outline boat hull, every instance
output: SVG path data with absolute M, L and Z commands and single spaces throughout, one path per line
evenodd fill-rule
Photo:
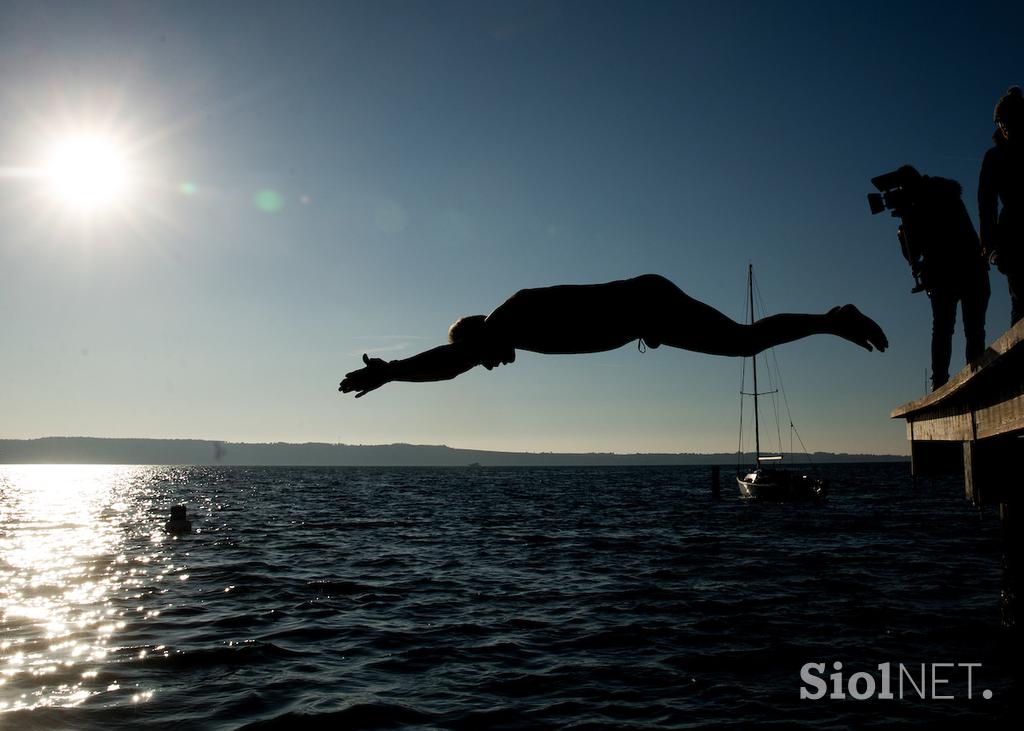
M 780 470 L 772 470 L 758 469 L 742 475 L 736 475 L 741 497 L 770 501 L 818 500 L 826 497 L 826 486 L 823 481 L 799 473 Z

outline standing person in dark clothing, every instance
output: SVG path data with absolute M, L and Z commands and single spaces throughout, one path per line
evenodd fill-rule
M 1007 277 L 1011 304 L 1011 323 L 1015 324 L 1024 317 L 1024 96 L 1020 87 L 1014 85 L 999 101 L 995 108 L 994 119 L 998 127 L 993 136 L 995 144 L 985 155 L 981 170 L 978 191 L 981 243 L 984 250 Z
M 917 285 L 913 292 L 927 291 L 932 311 L 931 361 L 933 390 L 948 382 L 954 330 L 958 303 L 961 309 L 966 345 L 966 362 L 971 363 L 985 351 L 985 318 L 990 292 L 987 262 L 979 244 L 979 239 L 961 196 L 962 188 L 956 180 L 922 175 L 909 164 L 896 170 L 873 178 L 872 182 L 883 195 L 872 194 L 869 198 L 873 214 L 889 208 L 902 221 L 898 233 L 904 256 L 910 265 Z
M 985 320 L 990 291 L 987 263 L 980 247 L 979 240 L 961 197 L 961 186 L 957 181 L 933 176 L 921 176 L 920 184 L 925 191 L 921 199 L 917 229 L 912 234 L 925 244 L 920 264 L 922 279 L 930 298 L 933 319 L 931 349 L 933 390 L 949 381 L 949 369 L 958 302 L 960 306 L 966 345 L 965 356 L 967 364 L 981 356 L 985 349 Z

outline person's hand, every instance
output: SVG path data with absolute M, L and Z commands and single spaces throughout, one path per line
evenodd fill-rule
M 983 228 L 979 236 L 979 244 L 981 249 L 982 255 L 990 266 L 998 266 L 998 257 L 995 242 L 996 238 L 990 233 L 986 234 Z
M 387 373 L 387 364 L 384 360 L 377 358 L 370 358 L 364 353 L 362 357 L 365 366 L 359 369 L 346 374 L 339 387 L 339 391 L 345 393 L 356 391 L 356 398 L 360 398 L 367 393 L 380 387 L 390 380 Z

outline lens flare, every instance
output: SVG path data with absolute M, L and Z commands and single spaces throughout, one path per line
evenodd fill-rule
M 256 208 L 265 213 L 278 213 L 284 206 L 284 200 L 281 194 L 274 190 L 270 189 L 263 189 L 254 194 L 253 199 L 253 203 Z

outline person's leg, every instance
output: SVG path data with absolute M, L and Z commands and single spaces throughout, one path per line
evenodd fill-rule
M 966 344 L 966 362 L 971 363 L 983 354 L 986 346 L 985 323 L 987 307 L 990 295 L 990 290 L 987 271 L 980 273 L 977 281 L 963 296 L 961 302 L 962 315 Z
M 870 350 L 873 346 L 883 351 L 889 344 L 879 325 L 850 305 L 835 308 L 824 314 L 778 314 L 763 318 L 749 325 L 737 323 L 714 308 L 687 295 L 670 281 L 657 275 L 646 275 L 636 279 L 645 306 L 641 331 L 646 342 L 654 348 L 663 343 L 678 348 L 711 354 L 733 356 L 750 356 L 771 347 L 815 334 L 830 334 L 845 338 Z
M 937 291 L 933 291 L 930 295 L 932 314 L 931 361 L 933 389 L 937 388 L 949 380 L 949 366 L 951 358 L 951 342 L 955 325 L 957 298 L 951 294 Z

